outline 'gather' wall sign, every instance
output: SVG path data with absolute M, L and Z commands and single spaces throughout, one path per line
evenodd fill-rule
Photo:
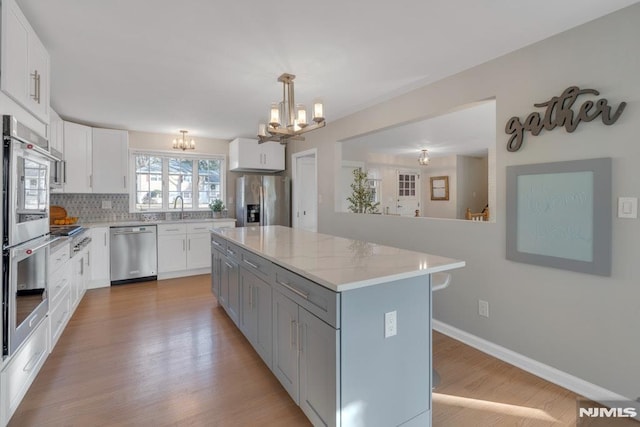
M 522 123 L 517 115 L 509 119 L 504 131 L 511 136 L 507 143 L 507 150 L 511 152 L 518 151 L 522 145 L 525 132 L 530 131 L 532 135 L 537 135 L 544 129 L 551 130 L 559 126 L 564 126 L 567 132 L 573 132 L 581 121 L 587 122 L 595 120 L 600 114 L 605 125 L 610 125 L 616 122 L 626 106 L 626 102 L 622 102 L 612 115 L 612 109 L 608 104 L 607 99 L 602 98 L 595 101 L 587 100 L 581 106 L 575 119 L 572 107 L 579 95 L 588 94 L 599 95 L 599 91 L 592 89 L 581 89 L 576 86 L 570 86 L 558 97 L 553 97 L 546 102 L 534 104 L 538 108 L 547 107 L 543 118 L 539 112 L 531 112 Z

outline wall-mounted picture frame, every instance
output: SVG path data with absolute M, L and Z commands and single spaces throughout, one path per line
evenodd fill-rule
M 448 176 L 435 176 L 430 178 L 431 200 L 445 200 L 445 201 L 449 200 L 449 189 Z
M 593 159 L 511 166 L 507 166 L 506 258 L 514 261 L 603 276 L 611 276 L 612 197 L 611 158 Z

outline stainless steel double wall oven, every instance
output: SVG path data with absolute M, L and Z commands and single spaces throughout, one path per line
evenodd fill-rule
M 59 160 L 48 153 L 48 141 L 17 121 L 14 117 L 4 115 L 2 119 L 3 152 L 2 163 L 2 182 L 3 188 L 2 211 L 2 337 L 3 357 L 11 355 L 48 314 L 47 286 L 49 245 L 53 240 L 49 235 L 49 186 L 51 162 Z

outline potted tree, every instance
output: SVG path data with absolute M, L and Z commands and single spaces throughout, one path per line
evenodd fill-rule
M 378 213 L 379 202 L 374 202 L 374 194 L 373 190 L 369 184 L 367 172 L 359 168 L 353 170 L 354 180 L 351 186 L 352 192 L 351 196 L 346 199 L 350 203 L 349 210 L 355 213 Z
M 209 206 L 213 213 L 213 218 L 220 218 L 222 217 L 222 213 L 224 209 L 224 204 L 222 200 L 220 199 L 214 199 L 209 205 Z

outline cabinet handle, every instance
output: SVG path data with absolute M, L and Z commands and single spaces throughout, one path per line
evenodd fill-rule
M 90 262 L 90 253 L 92 252 L 87 252 L 87 267 L 90 267 L 91 263 Z
M 33 78 L 34 84 L 34 93 L 30 96 L 34 99 L 33 100 L 40 104 L 40 77 L 41 77 L 37 70 L 33 70 L 35 71 L 29 75 Z
M 43 350 L 42 350 L 32 356 L 27 363 L 23 368 L 24 373 L 25 372 L 29 372 L 32 370 L 40 356 L 43 354 Z
M 89 187 L 92 188 L 93 186 L 93 176 L 91 175 L 89 175 Z
M 289 284 L 285 282 L 279 281 L 276 282 L 278 283 L 306 300 L 308 299 L 309 295 L 309 294 L 303 292 L 295 288 Z
M 297 349 L 297 322 L 293 319 L 291 319 L 290 324 L 290 348 L 294 348 L 294 345 Z
M 173 229 L 167 229 L 164 231 L 179 231 L 179 229 L 177 228 Z
M 243 261 L 247 264 L 256 269 L 259 269 L 259 266 L 245 259 Z
M 229 269 L 233 269 L 233 266 L 227 262 L 225 260 L 225 264 Z
M 62 161 L 63 172 L 63 176 L 62 183 L 65 184 L 66 184 L 67 180 L 66 182 L 67 176 L 66 161 Z
M 227 248 L 227 253 L 231 255 L 236 255 L 236 252 L 231 249 Z M 257 266 L 253 266 L 256 268 L 257 268 Z
M 107 247 L 107 232 L 105 232 L 104 235 L 104 246 Z
M 126 176 L 123 176 L 123 188 L 125 189 L 127 188 L 126 181 Z
M 298 343 L 298 350 L 299 354 L 302 354 L 303 350 L 303 334 L 304 324 L 297 323 Z
M 84 260 L 82 259 L 80 259 L 80 275 L 84 275 Z
M 214 240 L 212 240 L 212 243 L 217 246 L 219 247 L 222 246 L 221 244 Z

